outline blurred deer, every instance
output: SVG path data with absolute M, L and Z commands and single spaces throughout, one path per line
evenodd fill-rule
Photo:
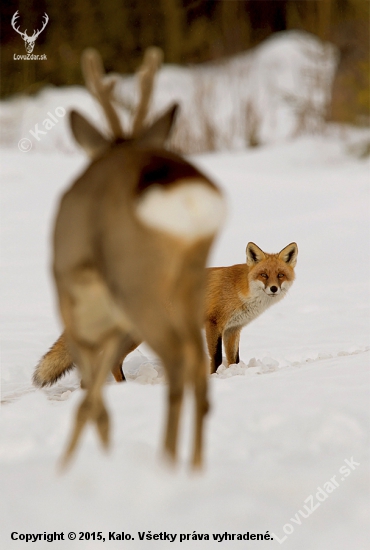
M 27 29 L 23 32 L 19 31 L 19 27 L 20 26 L 16 27 L 16 20 L 19 16 L 17 10 L 12 17 L 11 24 L 14 30 L 19 34 L 20 34 L 25 43 L 25 46 L 27 53 L 32 53 L 35 45 L 35 42 L 38 37 L 45 28 L 49 20 L 48 16 L 45 12 L 43 16 L 44 18 L 43 25 L 41 29 L 37 31 L 35 29 L 32 36 L 27 36 Z
M 77 112 L 72 111 L 70 119 L 73 134 L 78 143 L 87 151 L 92 160 L 85 171 L 62 197 L 55 223 L 53 269 L 68 348 L 79 370 L 86 393 L 78 409 L 71 437 L 63 459 L 63 464 L 67 463 L 75 449 L 85 425 L 89 422 L 95 424 L 103 446 L 109 446 L 109 416 L 102 398 L 102 388 L 111 369 L 128 350 L 134 349 L 140 341 L 145 340 L 162 360 L 168 380 L 168 412 L 164 443 L 165 453 L 172 461 L 176 460 L 177 436 L 184 389 L 188 385 L 195 395 L 195 421 L 192 466 L 199 467 L 202 462 L 202 444 L 203 420 L 208 408 L 207 393 L 208 363 L 205 356 L 201 331 L 204 313 L 205 267 L 209 249 L 224 217 L 224 201 L 217 187 L 203 174 L 183 158 L 164 149 L 164 144 L 171 130 L 177 106 L 173 106 L 148 127 L 144 126 L 152 90 L 154 76 L 160 61 L 159 50 L 152 48 L 146 52 L 140 76 L 141 96 L 130 136 L 125 135 L 112 101 L 114 82 L 106 79 L 99 54 L 94 50 L 86 50 L 83 55 L 82 64 L 86 85 L 102 106 L 111 132 L 109 140 Z

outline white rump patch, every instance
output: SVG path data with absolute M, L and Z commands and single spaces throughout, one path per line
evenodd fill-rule
M 168 187 L 155 184 L 145 191 L 139 200 L 136 211 L 137 215 L 141 222 L 148 226 L 187 240 L 192 240 L 213 235 L 221 226 L 224 220 L 226 211 L 224 199 L 218 191 L 205 184 L 202 180 L 188 180 L 184 179 L 172 186 Z

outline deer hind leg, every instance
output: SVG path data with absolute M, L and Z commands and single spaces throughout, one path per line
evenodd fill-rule
M 202 463 L 203 423 L 205 415 L 209 408 L 207 396 L 208 370 L 208 365 L 203 348 L 203 341 L 200 327 L 194 325 L 194 321 L 182 329 L 172 335 L 172 354 L 169 356 L 169 346 L 165 349 L 166 357 L 162 355 L 167 375 L 169 385 L 168 392 L 168 405 L 167 422 L 164 445 L 165 452 L 171 461 L 175 462 L 177 457 L 177 451 L 178 431 L 185 385 L 190 385 L 195 397 L 195 416 L 194 443 L 192 459 L 193 468 L 199 468 Z
M 168 384 L 167 394 L 167 418 L 164 432 L 163 449 L 165 457 L 172 463 L 176 463 L 177 453 L 177 446 L 179 419 L 181 412 L 183 397 L 185 378 L 184 365 L 184 354 L 183 337 L 160 302 L 154 303 L 155 297 L 149 308 L 145 309 L 145 304 L 140 312 L 141 318 L 141 327 L 144 340 L 160 358 L 164 367 Z
M 76 415 L 74 427 L 66 450 L 62 459 L 62 466 L 66 466 L 73 454 L 76 448 L 82 433 L 88 422 L 94 423 L 103 446 L 107 448 L 109 443 L 109 416 L 104 404 L 102 396 L 102 389 L 112 365 L 116 362 L 121 353 L 122 337 L 116 333 L 105 339 L 104 344 L 99 346 L 87 346 L 72 340 L 69 345 L 73 355 L 77 359 L 86 388 L 86 394 L 79 407 Z
M 177 453 L 178 431 L 183 399 L 185 379 L 185 371 L 183 343 L 181 337 L 172 329 L 167 333 L 166 344 L 166 349 L 160 355 L 163 361 L 168 381 L 167 422 L 165 431 L 164 448 L 165 454 L 173 464 L 177 459 Z
M 226 356 L 228 363 L 228 365 L 232 364 L 236 364 L 240 362 L 239 351 L 239 345 L 241 328 L 231 328 L 224 331 L 223 338 Z
M 101 440 L 104 446 L 108 446 L 109 438 L 109 418 L 102 399 L 101 390 L 110 370 L 117 362 L 122 353 L 124 337 L 129 333 L 132 326 L 124 312 L 117 306 L 107 287 L 98 272 L 92 268 L 78 269 L 74 276 L 61 282 L 58 286 L 61 310 L 65 325 L 69 348 L 74 362 L 78 365 L 81 374 L 83 386 L 87 388 L 86 395 L 78 411 L 72 436 L 64 458 L 64 464 L 71 457 L 86 423 L 90 421 L 96 425 Z
M 198 327 L 194 327 L 194 331 L 187 345 L 187 366 L 186 370 L 188 374 L 188 380 L 194 393 L 195 401 L 195 419 L 192 463 L 192 467 L 197 469 L 202 466 L 203 433 L 204 419 L 209 409 L 208 394 L 207 390 L 208 386 L 208 363 L 203 348 L 203 342 L 201 332 Z
M 169 385 L 168 392 L 168 400 L 167 423 L 165 432 L 164 447 L 165 453 L 172 463 L 177 461 L 178 430 L 183 400 L 185 383 L 190 383 L 194 391 L 196 412 L 195 417 L 194 447 L 192 461 L 192 466 L 196 468 L 201 467 L 202 459 L 203 419 L 208 410 L 207 389 L 207 369 L 208 365 L 203 350 L 203 342 L 200 328 L 197 327 L 195 334 L 184 338 L 184 334 L 172 332 L 171 338 L 167 338 L 167 346 L 165 353 L 161 355 L 166 371 Z M 173 345 L 168 345 L 171 339 Z

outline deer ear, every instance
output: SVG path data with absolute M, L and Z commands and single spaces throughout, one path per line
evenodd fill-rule
M 169 136 L 177 113 L 179 108 L 178 104 L 174 104 L 149 127 L 143 132 L 136 142 L 138 146 L 144 147 L 163 148 L 164 145 Z
M 297 262 L 298 250 L 297 244 L 294 242 L 286 246 L 279 254 L 279 258 L 292 267 L 296 267 L 295 266 Z
M 266 257 L 265 253 L 256 245 L 252 242 L 249 242 L 246 248 L 246 259 L 247 265 L 251 267 L 255 265 L 261 261 Z
M 79 145 L 85 150 L 89 157 L 93 159 L 100 155 L 110 147 L 110 142 L 104 137 L 100 133 L 97 129 L 80 114 L 76 111 L 72 110 L 70 114 L 70 124 L 73 135 Z

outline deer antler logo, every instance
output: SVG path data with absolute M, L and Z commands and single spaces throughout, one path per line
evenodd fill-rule
M 39 35 L 43 31 L 47 24 L 49 20 L 48 14 L 44 13 L 43 17 L 44 18 L 42 27 L 39 31 L 34 30 L 33 35 L 28 37 L 27 32 L 27 28 L 24 33 L 19 30 L 19 26 L 16 28 L 16 20 L 19 16 L 17 10 L 12 18 L 11 24 L 13 28 L 17 33 L 21 35 L 22 38 L 25 42 L 25 46 L 27 53 L 32 53 L 34 48 L 35 42 Z

